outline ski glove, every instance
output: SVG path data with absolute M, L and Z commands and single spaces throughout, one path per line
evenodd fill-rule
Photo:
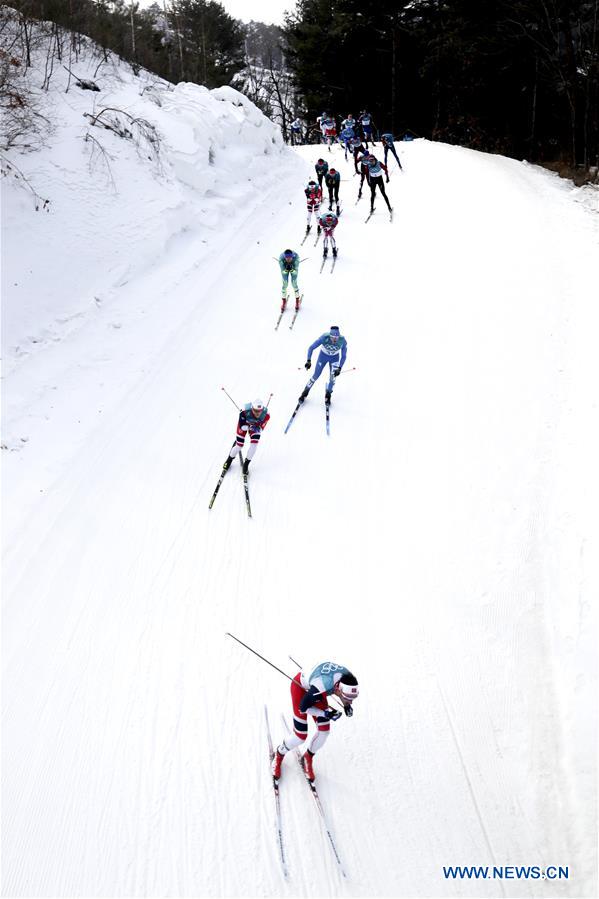
M 311 360 L 307 360 L 304 367 L 305 367 L 306 370 L 309 370 L 311 367 Z
M 332 720 L 334 721 L 341 717 L 341 712 L 332 708 L 328 708 L 323 714 L 324 720 Z
M 339 367 L 335 367 L 333 370 L 333 375 L 335 378 L 338 377 L 341 372 L 341 368 Z
M 345 715 L 349 717 L 353 716 L 353 709 L 351 705 L 346 705 L 344 708 Z

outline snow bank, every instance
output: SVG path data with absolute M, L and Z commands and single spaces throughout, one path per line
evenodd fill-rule
M 171 85 L 142 70 L 138 75 L 111 54 L 104 64 L 90 41 L 81 57 L 69 65 L 78 77 L 95 80 L 101 91 L 82 90 L 62 67 L 55 68 L 48 93 L 41 90 L 46 46 L 44 41 L 37 47 L 29 77 L 34 98 L 41 102 L 52 126 L 41 150 L 26 154 L 8 152 L 13 167 L 4 181 L 3 200 L 3 338 L 5 375 L 24 357 L 50 341 L 57 341 L 98 312 L 98 307 L 118 303 L 118 288 L 146 270 L 180 238 L 193 236 L 198 260 L 208 248 L 209 239 L 241 214 L 246 215 L 277 176 L 277 170 L 292 160 L 279 131 L 247 98 L 228 86 L 212 91 L 194 84 Z M 36 211 L 34 197 L 27 184 L 48 201 L 47 211 Z

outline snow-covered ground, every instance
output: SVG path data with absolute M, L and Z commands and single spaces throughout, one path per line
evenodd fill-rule
M 302 188 L 319 148 L 284 149 L 268 123 L 233 94 L 180 86 L 157 107 L 122 68 L 105 95 L 50 93 L 57 126 L 45 149 L 16 161 L 52 206 L 38 213 L 17 183 L 4 179 L 3 756 L 3 891 L 14 896 L 596 896 L 595 645 L 597 578 L 597 216 L 564 181 L 528 164 L 422 140 L 401 146 L 404 174 L 391 164 L 392 225 L 381 202 L 366 225 L 366 199 L 355 205 L 357 180 L 338 149 L 330 156 L 343 172 L 338 265 L 319 274 L 319 248 L 305 242 L 300 277 L 305 304 L 292 332 L 287 317 L 275 334 L 280 279 L 274 257 L 302 239 L 305 218 Z M 266 702 L 277 741 L 290 705 L 286 680 L 224 635 L 229 630 L 293 675 L 289 654 L 307 665 L 332 657 L 353 669 L 362 684 L 353 719 L 340 719 L 316 763 L 318 785 L 348 877 L 341 880 L 299 768 L 288 758 L 280 785 L 289 881 L 284 883 L 278 860 L 263 711 Z M 162 169 L 112 132 L 103 132 L 115 186 L 88 163 L 83 114 L 93 102 L 124 107 L 155 122 L 164 137 Z M 236 413 L 221 386 L 240 404 L 272 392 L 271 419 L 250 471 L 253 520 L 246 516 L 239 469 L 230 470 L 211 512 L 207 505 L 235 431 Z M 337 384 L 326 438 L 321 379 L 287 435 L 282 432 L 307 377 L 302 367 L 308 343 L 335 322 L 349 340 L 348 371 Z M 443 865 L 568 866 L 569 879 L 445 879 Z

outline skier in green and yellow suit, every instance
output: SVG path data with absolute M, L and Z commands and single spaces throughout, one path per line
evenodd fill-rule
M 282 297 L 281 312 L 284 312 L 287 304 L 287 290 L 290 277 L 295 294 L 295 310 L 298 311 L 300 306 L 300 296 L 297 279 L 300 261 L 298 254 L 290 249 L 287 249 L 280 255 L 278 260 L 282 277 Z

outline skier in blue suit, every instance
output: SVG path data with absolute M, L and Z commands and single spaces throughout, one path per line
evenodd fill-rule
M 346 360 L 347 350 L 347 341 L 341 334 L 338 326 L 332 325 L 329 332 L 324 333 L 308 347 L 307 360 L 304 367 L 309 370 L 312 364 L 311 359 L 313 352 L 320 346 L 320 351 L 312 377 L 308 381 L 299 399 L 299 403 L 303 403 L 315 382 L 320 376 L 324 367 L 328 364 L 330 368 L 328 381 L 325 391 L 325 403 L 330 404 L 335 380 L 339 375 Z
M 381 138 L 384 150 L 384 159 L 385 165 L 387 165 L 388 153 L 391 152 L 395 158 L 398 164 L 400 169 L 402 169 L 402 166 L 397 154 L 394 144 L 394 139 L 392 133 L 382 133 Z

